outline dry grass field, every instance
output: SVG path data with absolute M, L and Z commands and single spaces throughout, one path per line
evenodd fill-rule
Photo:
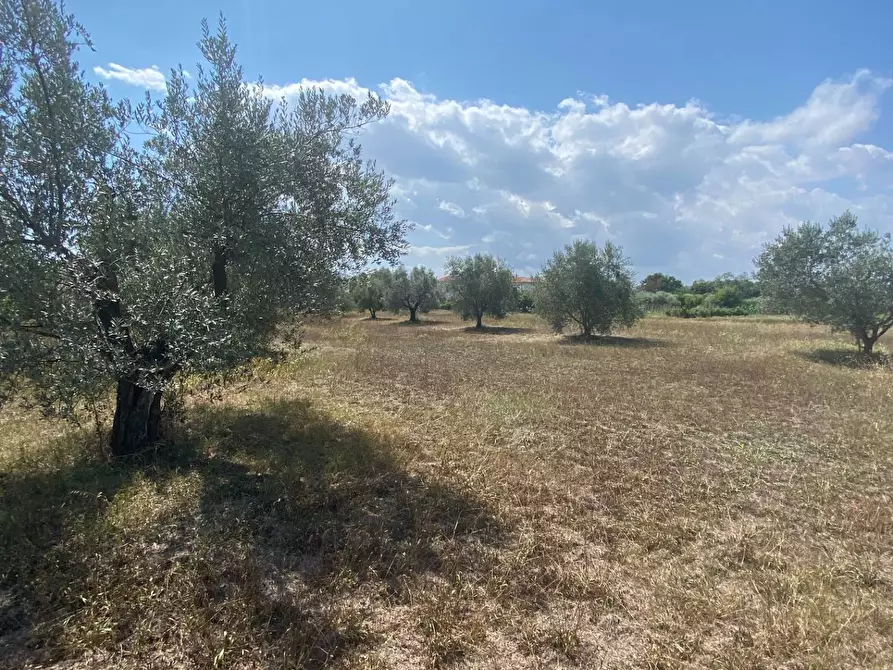
M 158 452 L 136 461 L 114 462 L 102 456 L 90 426 L 78 430 L 17 409 L 0 413 L 0 666 L 75 668 L 787 668 L 893 668 L 893 368 L 886 364 L 858 365 L 852 344 L 821 329 L 770 318 L 698 321 L 652 317 L 614 339 L 595 344 L 561 340 L 529 317 L 512 317 L 493 330 L 472 333 L 450 314 L 434 313 L 421 325 L 353 317 L 308 325 L 308 351 L 278 365 L 259 363 L 253 376 L 216 397 L 198 394 L 187 403 L 185 418 Z

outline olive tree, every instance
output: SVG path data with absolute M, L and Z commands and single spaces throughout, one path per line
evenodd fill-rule
M 437 280 L 433 272 L 423 266 L 416 266 L 408 273 L 405 267 L 400 267 L 394 271 L 388 299 L 389 308 L 397 313 L 404 309 L 409 310 L 409 322 L 414 323 L 418 321 L 417 312 L 427 313 L 439 305 L 439 293 Z
M 585 338 L 593 333 L 608 334 L 618 326 L 631 327 L 641 315 L 635 296 L 632 268 L 619 247 L 608 242 L 601 250 L 594 242 L 577 241 L 554 254 L 543 267 L 536 286 L 535 302 L 537 313 L 552 325 L 555 332 L 561 332 L 568 324 L 575 324 Z
M 377 319 L 377 312 L 385 308 L 390 295 L 393 282 L 392 272 L 387 268 L 380 268 L 372 272 L 358 275 L 351 280 L 351 297 L 355 305 L 360 309 L 368 311 L 372 320 Z
M 401 252 L 406 225 L 392 215 L 388 180 L 363 158 L 351 132 L 386 115 L 388 106 L 374 97 L 358 105 L 352 98 L 307 89 L 292 107 L 273 105 L 261 86 L 245 83 L 223 23 L 215 34 L 205 27 L 200 46 L 204 60 L 191 87 L 182 69 L 172 72 L 165 98 L 147 101 L 134 117 L 128 105 L 113 105 L 104 89 L 86 81 L 73 55 L 90 40 L 78 23 L 50 0 L 11 0 L 0 3 L 0 368 L 4 393 L 27 392 L 45 409 L 73 417 L 81 403 L 115 393 L 110 449 L 117 454 L 130 453 L 158 439 L 164 394 L 178 375 L 227 372 L 267 349 L 281 323 L 297 313 L 324 309 L 336 300 L 341 272 L 377 258 L 393 261 Z M 130 148 L 125 129 L 136 120 L 153 136 L 139 153 Z
M 450 278 L 449 291 L 453 299 L 454 308 L 464 320 L 474 318 L 476 322 L 475 328 L 483 328 L 482 318 L 486 314 L 502 319 L 511 308 L 514 295 L 512 271 L 503 260 L 488 254 L 477 254 L 469 257 L 456 257 L 448 259 L 446 269 Z
M 829 325 L 833 330 L 851 332 L 861 352 L 871 353 L 876 342 L 893 324 L 893 251 L 890 244 L 890 236 L 859 228 L 856 216 L 848 211 L 829 221 L 827 226 L 806 221 L 795 228 L 785 228 L 780 236 L 766 246 L 756 261 L 758 281 L 764 297 L 774 309 L 793 314 L 811 323 Z

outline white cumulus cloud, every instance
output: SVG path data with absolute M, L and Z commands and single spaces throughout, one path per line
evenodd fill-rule
M 364 99 L 371 91 L 390 101 L 390 117 L 367 128 L 360 139 L 366 154 L 395 178 L 396 210 L 403 217 L 424 223 L 411 232 L 408 265 L 425 258 L 435 268 L 446 256 L 479 248 L 524 263 L 549 257 L 553 250 L 577 238 L 620 243 L 640 274 L 663 270 L 687 280 L 729 272 L 749 271 L 762 245 L 785 226 L 807 219 L 823 221 L 849 207 L 865 225 L 893 233 L 893 147 L 880 146 L 869 136 L 882 111 L 891 80 L 863 70 L 846 77 L 818 82 L 810 95 L 785 113 L 765 118 L 744 118 L 727 109 L 722 116 L 709 109 L 709 90 L 701 93 L 705 102 L 632 104 L 610 98 L 610 91 L 575 95 L 540 109 L 509 105 L 486 99 L 466 101 L 442 98 L 400 77 L 376 86 L 353 79 L 316 81 L 304 80 L 267 87 L 268 96 L 293 100 L 302 87 L 319 86 L 329 92 Z M 132 70 L 111 64 L 99 75 L 163 89 L 163 75 L 155 68 Z M 447 238 L 451 246 L 435 246 Z
M 166 78 L 156 65 L 146 68 L 130 68 L 114 63 L 109 63 L 107 69 L 100 66 L 94 67 L 94 72 L 104 79 L 118 80 L 128 84 L 152 90 L 161 91 L 166 91 Z
M 847 78 L 820 82 L 805 102 L 777 118 L 719 120 L 704 103 L 631 105 L 605 97 L 581 95 L 557 102 L 553 110 L 540 110 L 506 105 L 488 100 L 464 101 L 441 99 L 400 78 L 373 89 L 391 102 L 390 118 L 370 128 L 361 139 L 368 153 L 397 179 L 398 193 L 411 194 L 412 218 L 428 220 L 434 228 L 454 226 L 449 239 L 456 245 L 486 244 L 486 249 L 507 258 L 530 260 L 524 254 L 536 249 L 542 258 L 573 239 L 611 240 L 622 246 L 641 274 L 658 270 L 677 274 L 685 279 L 749 270 L 762 245 L 786 225 L 806 219 L 823 220 L 849 207 L 869 226 L 893 231 L 893 200 L 887 186 L 893 174 L 893 152 L 863 139 L 878 118 L 889 80 L 862 70 Z M 369 92 L 354 80 L 328 81 L 319 83 L 331 92 L 349 92 L 360 99 Z M 420 238 L 409 256 L 434 255 Z

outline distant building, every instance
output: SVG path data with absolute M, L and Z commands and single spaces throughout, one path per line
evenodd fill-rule
M 535 278 L 529 277 L 515 276 L 513 279 L 513 285 L 517 287 L 521 291 L 527 293 L 531 292 L 535 289 L 536 280 Z
M 536 283 L 536 279 L 531 277 L 513 276 L 513 284 L 520 291 L 527 293 L 533 292 Z M 447 275 L 438 278 L 438 283 L 447 295 L 449 293 L 449 287 L 452 277 Z

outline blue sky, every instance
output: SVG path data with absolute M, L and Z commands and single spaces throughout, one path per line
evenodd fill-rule
M 467 0 L 447 2 L 204 2 L 102 3 L 80 0 L 67 3 L 94 37 L 96 52 L 81 52 L 81 64 L 117 96 L 139 97 L 147 86 L 162 91 L 165 73 L 176 64 L 195 66 L 200 19 L 225 14 L 247 76 L 259 76 L 279 94 L 292 96 L 299 85 L 317 83 L 332 91 L 362 95 L 370 89 L 392 100 L 392 116 L 363 137 L 367 153 L 395 177 L 399 212 L 417 224 L 407 262 L 440 269 L 447 255 L 483 251 L 503 256 L 522 274 L 534 273 L 553 250 L 578 237 L 621 243 L 640 274 L 663 270 L 687 280 L 728 271 L 748 271 L 761 245 L 785 226 L 807 218 L 824 220 L 850 207 L 869 226 L 893 232 L 893 55 L 888 36 L 893 7 L 881 2 L 606 2 Z

